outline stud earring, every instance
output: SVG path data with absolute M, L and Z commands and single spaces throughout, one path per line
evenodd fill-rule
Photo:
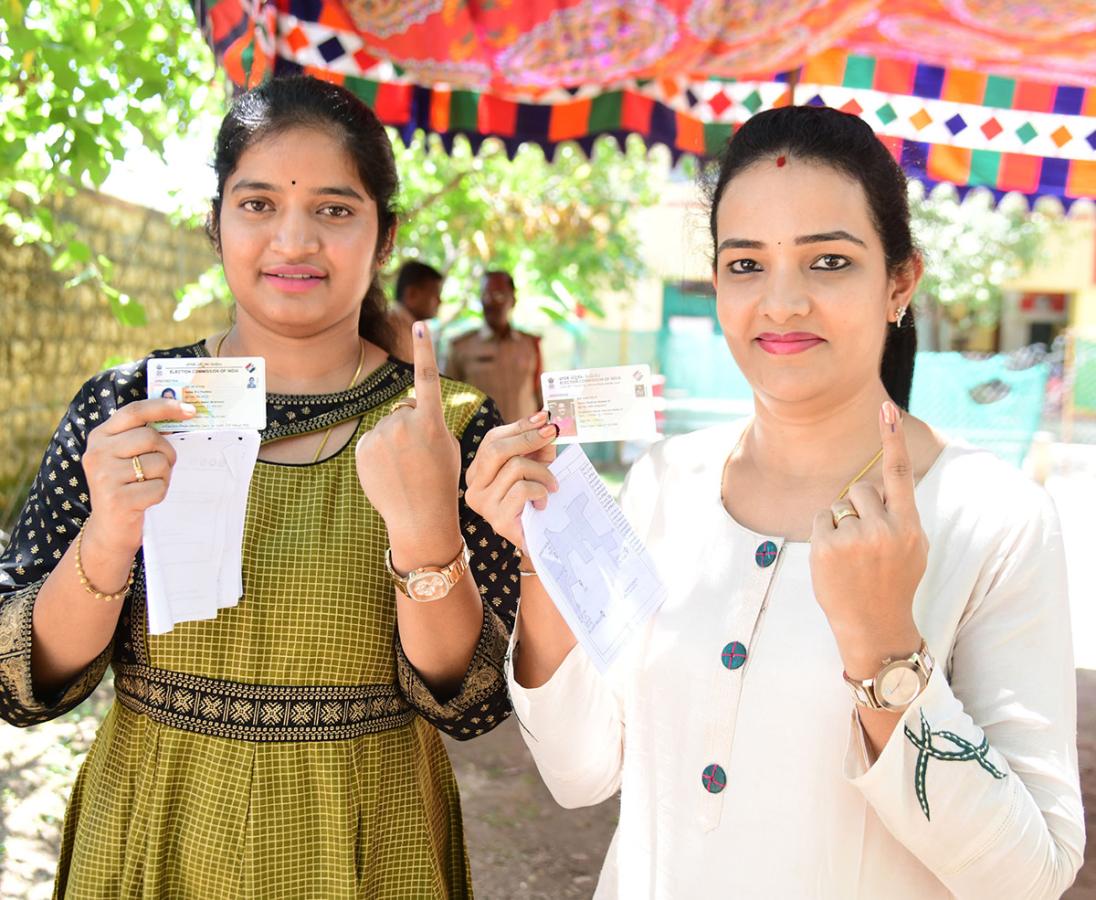
M 907 311 L 907 306 L 903 305 L 898 308 L 896 312 L 896 327 L 901 328 L 904 319 Z

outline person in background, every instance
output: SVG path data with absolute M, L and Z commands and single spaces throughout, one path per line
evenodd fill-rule
M 539 337 L 512 328 L 510 319 L 515 303 L 515 286 L 512 276 L 507 271 L 493 270 L 485 273 L 481 293 L 484 327 L 457 338 L 451 343 L 444 371 L 449 377 L 469 383 L 480 389 L 495 401 L 504 420 L 512 422 L 532 416 L 542 405 L 540 379 L 542 364 Z
M 389 322 L 395 335 L 394 357 L 404 362 L 411 362 L 413 357 L 413 344 L 411 336 L 411 329 L 414 322 L 432 319 L 437 315 L 441 300 L 441 292 L 444 276 L 430 265 L 413 260 L 403 264 L 398 272 L 395 291 L 395 302 L 389 309 Z

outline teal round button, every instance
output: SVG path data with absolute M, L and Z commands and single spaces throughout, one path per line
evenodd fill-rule
M 702 775 L 702 784 L 706 791 L 713 794 L 717 794 L 723 791 L 727 783 L 724 769 L 717 764 L 711 764 L 704 768 Z
M 722 651 L 721 658 L 723 665 L 730 670 L 736 670 L 745 664 L 747 657 L 747 651 L 745 645 L 737 641 L 732 641 L 725 646 Z
M 777 557 L 778 549 L 776 545 L 773 541 L 766 541 L 759 545 L 755 552 L 755 560 L 758 566 L 762 568 L 770 567 L 775 561 Z

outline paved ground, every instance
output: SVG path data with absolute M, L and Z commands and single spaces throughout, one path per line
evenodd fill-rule
M 491 734 L 467 744 L 448 743 L 462 791 L 467 836 L 478 897 L 484 900 L 558 900 L 590 897 L 616 821 L 615 800 L 590 809 L 567 811 L 556 806 L 539 780 L 515 724 L 511 721 Z M 62 719 L 24 732 L 0 725 L 0 899 L 36 900 L 48 899 L 64 802 L 101 715 L 110 702 L 111 688 L 105 684 L 85 705 Z M 1069 562 L 1078 678 L 1080 761 L 1090 839 L 1084 869 L 1066 900 L 1096 900 L 1096 551 L 1096 448 L 1055 448 L 1056 473 L 1046 483 L 1061 512 Z

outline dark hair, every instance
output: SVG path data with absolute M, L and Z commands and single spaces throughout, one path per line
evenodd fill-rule
M 415 260 L 404 263 L 400 268 L 397 277 L 395 291 L 395 296 L 397 300 L 402 302 L 405 292 L 409 288 L 428 282 L 443 282 L 443 275 L 433 267 Z
M 765 111 L 749 118 L 729 141 L 720 160 L 717 176 L 709 189 L 711 234 L 714 248 L 717 242 L 717 208 L 728 182 L 758 161 L 786 155 L 827 165 L 860 183 L 867 200 L 872 220 L 882 243 L 888 270 L 892 276 L 913 260 L 918 252 L 911 233 L 906 175 L 866 122 L 856 116 L 826 107 L 790 106 Z M 883 383 L 892 400 L 904 409 L 908 409 L 916 351 L 916 332 L 912 307 L 907 309 L 902 325 L 888 324 L 880 370 Z
M 511 273 L 505 270 L 497 269 L 493 269 L 484 272 L 483 278 L 484 282 L 491 277 L 502 277 L 506 278 L 512 291 L 516 292 L 516 286 Z
M 371 109 L 346 89 L 326 81 L 304 76 L 274 78 L 237 97 L 222 122 L 217 138 L 213 165 L 217 179 L 217 188 L 206 230 L 216 248 L 220 249 L 220 218 L 225 184 L 245 151 L 259 140 L 299 127 L 327 130 L 338 136 L 355 163 L 360 180 L 377 208 L 378 232 L 375 260 L 378 271 L 391 247 L 397 220 L 395 200 L 398 189 L 398 178 L 391 144 L 383 126 Z M 394 348 L 394 337 L 385 312 L 387 303 L 377 274 L 362 301 L 358 329 L 360 335 L 388 351 Z

